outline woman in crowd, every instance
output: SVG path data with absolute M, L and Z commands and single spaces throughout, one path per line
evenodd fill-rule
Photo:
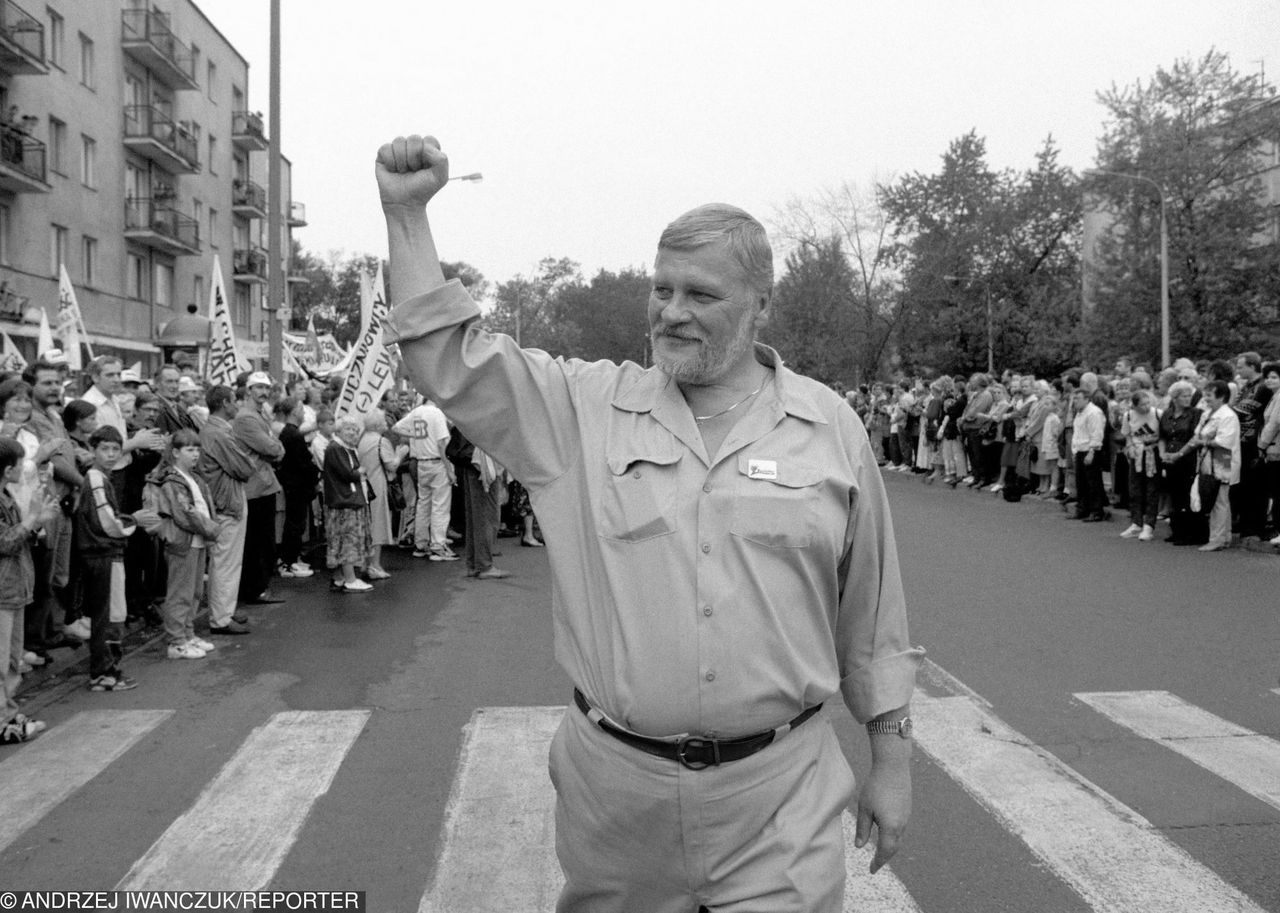
M 953 488 L 968 474 L 968 467 L 959 422 L 965 411 L 968 402 L 964 377 L 952 378 L 943 397 L 943 416 L 939 434 L 943 458 L 944 481 Z
M 1139 389 L 1130 396 L 1130 407 L 1124 414 L 1122 425 L 1125 442 L 1124 449 L 1129 474 L 1130 526 L 1120 534 L 1123 539 L 1137 537 L 1140 541 L 1149 541 L 1153 538 L 1159 503 L 1160 460 L 1158 450 L 1160 434 L 1158 411 L 1154 408 L 1152 393 L 1145 389 Z
M 1263 427 L 1259 434 L 1258 449 L 1264 461 L 1266 488 L 1271 499 L 1271 515 L 1270 520 L 1272 532 L 1278 534 L 1269 541 L 1271 545 L 1280 546 L 1280 361 L 1264 364 L 1262 371 L 1264 385 L 1272 393 L 1263 414 Z
M 1003 488 L 1004 456 L 1007 432 L 1012 440 L 1014 424 L 1009 414 L 1013 404 L 1008 391 L 1003 384 L 993 383 L 990 388 L 993 398 L 993 403 L 988 412 L 982 413 L 979 417 L 987 422 L 982 448 L 982 455 L 985 477 L 993 480 L 990 490 L 996 493 Z
M 326 447 L 324 463 L 325 520 L 328 564 L 331 569 L 340 569 L 340 575 L 333 578 L 332 588 L 347 592 L 364 592 L 372 589 L 371 585 L 356 576 L 356 568 L 366 566 L 372 549 L 369 512 L 364 473 L 357 448 L 363 431 L 361 421 L 348 415 L 335 422 L 333 438 Z
M 1190 489 L 1196 477 L 1196 462 L 1194 450 L 1190 447 L 1200 416 L 1200 411 L 1191 405 L 1197 391 L 1190 381 L 1180 380 L 1171 385 L 1169 392 L 1169 408 L 1162 413 L 1159 420 L 1158 454 L 1163 465 L 1164 490 L 1169 499 L 1171 533 L 1167 540 L 1176 545 L 1196 545 L 1207 540 L 1207 526 L 1202 517 L 1190 511 Z
M 395 448 L 385 434 L 388 428 L 385 413 L 376 408 L 364 417 L 363 432 L 357 447 L 360 465 L 372 495 L 372 502 L 369 507 L 371 545 L 369 558 L 366 567 L 366 576 L 371 580 L 387 579 L 390 575 L 381 565 L 382 546 L 391 546 L 395 541 L 392 525 L 392 514 L 388 492 L 389 483 L 395 479 L 398 463 Z

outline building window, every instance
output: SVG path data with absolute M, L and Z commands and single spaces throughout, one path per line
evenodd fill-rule
M 94 42 L 81 32 L 80 36 L 80 78 L 81 84 L 92 90 L 96 88 L 95 73 Z
M 212 101 L 216 102 L 215 93 L 215 88 L 217 72 L 216 64 L 211 59 L 207 64 L 207 97 Z
M 208 170 L 211 175 L 217 175 L 217 139 L 211 133 L 208 138 Z
M 198 310 L 204 308 L 205 290 L 204 277 L 200 275 L 196 275 L 193 279 L 193 298 Z
M 168 307 L 172 306 L 174 273 L 174 267 L 171 263 L 158 262 L 154 263 L 153 278 L 154 304 Z
M 233 112 L 237 112 L 246 110 L 245 99 L 243 91 L 237 86 L 232 86 L 232 108 Z
M 194 44 L 190 44 L 190 63 L 192 79 L 198 84 L 200 72 L 201 54 L 200 48 Z
M 98 240 L 88 236 L 83 236 L 82 253 L 82 276 L 84 284 L 88 286 L 96 286 L 98 277 L 97 268 Z
M 146 269 L 144 259 L 137 254 L 131 252 L 127 254 L 125 283 L 127 296 L 137 300 L 146 300 Z
M 233 324 L 248 327 L 250 320 L 251 308 L 248 288 L 242 284 L 236 284 L 234 300 Z
M 7 205 L 0 204 L 0 264 L 9 265 L 9 241 L 11 212 Z
M 209 242 L 211 248 L 218 248 L 218 214 L 217 210 L 210 207 L 209 212 L 208 228 L 209 230 Z
M 50 271 L 53 276 L 59 276 L 61 267 L 67 262 L 69 232 L 67 228 L 56 224 L 51 224 L 50 240 L 51 244 L 50 251 L 51 256 Z
M 50 115 L 49 120 L 49 135 L 48 164 L 50 170 L 61 175 L 65 175 L 65 171 L 66 123 Z
M 65 69 L 64 58 L 65 23 L 63 17 L 49 8 L 47 11 L 50 25 L 49 32 L 49 62 L 60 69 Z
M 90 137 L 82 135 L 82 171 L 81 180 L 85 187 L 96 188 L 96 141 Z
M 201 200 L 193 198 L 192 203 L 192 215 L 197 225 L 198 226 L 202 224 L 204 219 L 204 205 Z

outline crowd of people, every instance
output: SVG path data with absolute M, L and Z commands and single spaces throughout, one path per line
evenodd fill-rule
M 1244 352 L 1235 359 L 1196 362 L 1183 358 L 1160 372 L 1120 358 L 1109 375 L 1074 368 L 1053 379 L 1005 371 L 998 379 L 984 374 L 878 383 L 846 393 L 846 399 L 863 420 L 878 458 L 888 471 L 920 473 L 925 482 L 999 491 L 1009 502 L 1028 497 L 1059 500 L 1082 522 L 1108 521 L 1112 509 L 1128 511 L 1130 522 L 1118 536 L 1146 542 L 1156 538 L 1159 521 L 1168 521 L 1164 541 L 1216 552 L 1238 541 L 1280 545 L 1280 360 L 1265 361 L 1257 352 Z
M 271 586 L 273 577 L 310 578 L 323 561 L 334 591 L 359 595 L 390 576 L 381 559 L 384 548 L 399 546 L 433 562 L 465 561 L 468 576 L 495 580 L 509 574 L 493 564 L 497 535 L 504 524 L 528 547 L 542 547 L 527 495 L 491 458 L 471 445 L 434 405 L 410 391 L 391 391 L 366 415 L 335 409 L 341 384 L 303 378 L 282 386 L 264 372 L 244 372 L 233 385 L 204 385 L 189 365 L 164 364 L 150 380 L 124 369 L 119 357 L 99 356 L 79 378 L 55 349 L 19 374 L 0 374 L 0 648 L 4 653 L 0 744 L 25 743 L 46 727 L 21 712 L 17 701 L 23 675 L 52 661 L 51 651 L 89 646 L 88 689 L 100 693 L 130 690 L 138 683 L 122 669 L 124 633 L 132 626 L 162 629 L 169 660 L 199 660 L 215 649 L 220 638 L 252 633 L 246 607 L 285 601 Z M 208 637 L 196 633 L 197 613 L 207 605 Z

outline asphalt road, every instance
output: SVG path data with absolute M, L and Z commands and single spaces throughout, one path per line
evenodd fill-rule
M 907 841 L 891 866 L 908 899 L 863 909 L 945 911 L 1280 910 L 1280 794 L 1265 754 L 1280 736 L 1279 556 L 1233 551 L 1212 554 L 1116 538 L 1122 523 L 1081 525 L 1046 503 L 1005 504 L 993 495 L 922 485 L 915 477 L 887 476 L 915 641 L 928 648 L 931 664 L 921 677 L 915 814 Z M 394 576 L 367 595 L 330 594 L 322 578 L 277 582 L 288 603 L 253 610 L 252 636 L 223 639 L 216 654 L 201 661 L 167 661 L 156 643 L 128 659 L 139 689 L 115 696 L 54 687 L 35 703 L 52 728 L 33 744 L 0 753 L 0 889 L 106 889 L 118 885 L 287 888 L 367 890 L 372 911 L 417 910 L 434 878 L 454 779 L 476 756 L 459 754 L 478 708 L 563 706 L 571 687 L 552 658 L 546 554 L 503 539 L 507 581 L 468 581 L 459 564 L 433 564 L 396 553 L 386 562 Z M 1172 741 L 1136 734 L 1077 695 L 1161 692 L 1243 730 L 1208 742 L 1224 751 L 1225 776 L 1179 754 Z M 843 710 L 829 713 L 857 771 L 866 768 L 865 740 Z M 1150 896 L 1185 875 L 1195 906 Z M 1062 804 L 1043 805 L 1063 781 L 1070 784 Z M 1171 869 L 1148 862 L 1172 853 Z M 966 729 L 971 710 L 984 720 Z

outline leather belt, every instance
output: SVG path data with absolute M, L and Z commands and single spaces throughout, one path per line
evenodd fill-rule
M 602 730 L 623 743 L 652 755 L 677 761 L 688 769 L 698 770 L 745 758 L 760 751 L 802 724 L 821 709 L 822 703 L 809 708 L 782 726 L 752 735 L 724 740 L 688 736 L 673 740 L 656 739 L 633 733 L 612 724 L 598 711 L 594 710 L 580 690 L 574 687 L 574 704 Z

